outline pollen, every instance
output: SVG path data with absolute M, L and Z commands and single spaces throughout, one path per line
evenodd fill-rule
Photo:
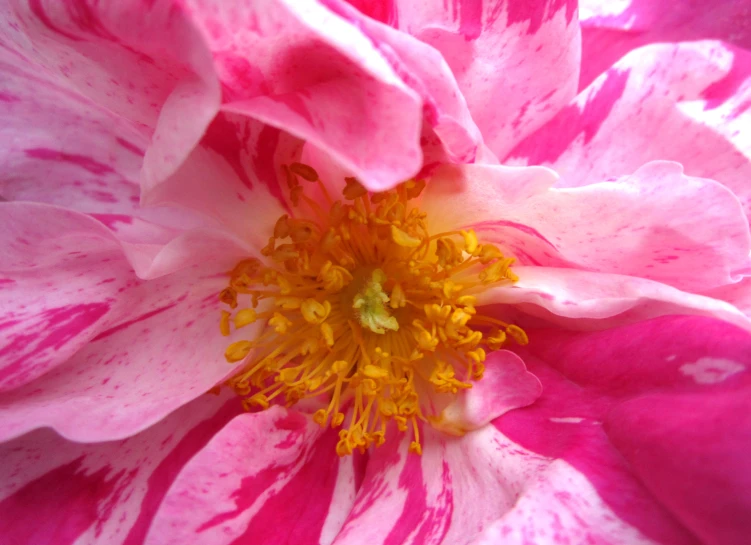
M 228 273 L 229 283 L 218 296 L 224 305 L 218 326 L 222 335 L 230 335 L 232 330 L 255 331 L 255 336 L 229 344 L 224 358 L 238 370 L 226 384 L 242 398 L 246 410 L 266 409 L 273 404 L 292 406 L 305 399 L 317 404 L 312 419 L 322 427 L 340 428 L 336 452 L 342 456 L 383 444 L 388 434 L 408 434 L 411 453 L 422 454 L 420 426 L 428 425 L 440 400 L 471 388 L 483 375 L 486 355 L 511 343 L 528 344 L 528 338 L 523 329 L 476 310 L 476 295 L 491 286 L 510 285 L 518 279 L 511 269 L 515 259 L 505 256 L 496 245 L 481 242 L 472 229 L 431 234 L 427 215 L 418 208 L 424 181 L 410 180 L 387 192 L 370 193 L 354 178 L 346 178 L 341 198 L 334 201 L 313 167 L 295 162 L 284 169 L 295 214 L 280 216 L 259 258 L 244 259 Z

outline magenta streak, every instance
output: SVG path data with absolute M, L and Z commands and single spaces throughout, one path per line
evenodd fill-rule
M 82 155 L 70 154 L 54 150 L 42 148 L 25 149 L 25 155 L 32 158 L 43 160 L 57 161 L 70 163 L 78 166 L 94 174 L 98 175 L 109 174 L 115 171 L 109 166 Z
M 68 38 L 74 41 L 81 41 L 81 38 L 65 31 L 53 23 L 46 13 L 41 4 L 41 0 L 29 0 L 29 6 L 34 15 L 37 17 L 42 24 L 52 31 Z
M 15 384 L 23 380 L 33 371 L 38 373 L 44 363 L 49 364 L 49 360 L 53 359 L 61 348 L 83 333 L 100 319 L 109 311 L 110 307 L 108 303 L 91 303 L 48 309 L 39 316 L 37 324 L 46 324 L 41 331 L 31 331 L 26 335 L 16 335 L 10 343 L 0 350 L 0 358 L 10 354 L 19 354 L 20 357 L 0 370 L 0 378 L 5 384 L 9 381 Z M 31 348 L 36 355 L 36 367 L 29 364 L 28 352 Z M 48 349 L 53 349 L 52 353 L 45 359 L 40 355 Z
M 241 139 L 238 134 L 239 127 L 234 123 L 228 119 L 227 114 L 223 113 L 219 113 L 208 127 L 202 140 L 202 145 L 220 155 L 234 171 L 238 177 L 247 188 L 252 189 L 253 185 L 242 163 L 242 154 L 245 150 L 246 146 L 246 142 Z
M 580 111 L 578 104 L 571 104 L 563 109 L 539 131 L 519 143 L 507 157 L 526 157 L 529 164 L 538 164 L 551 163 L 557 160 L 580 134 L 584 134 L 584 144 L 589 143 L 597 134 L 601 126 L 610 114 L 614 105 L 621 97 L 625 91 L 629 76 L 629 71 L 619 71 L 611 68 L 606 74 L 606 78 L 602 85 L 594 94 L 589 96 L 587 102 Z
M 335 447 L 339 436 L 333 429 L 327 429 L 308 451 L 298 473 L 278 492 L 265 499 L 259 510 L 250 522 L 244 533 L 232 541 L 229 545 L 245 545 L 249 543 L 273 543 L 277 545 L 296 545 L 302 543 L 318 543 L 325 520 L 330 508 L 339 468 L 338 458 L 335 453 Z M 255 498 L 268 489 L 270 482 L 257 482 L 250 483 L 243 493 L 244 487 L 236 492 Z M 244 500 L 244 505 L 251 506 Z
M 116 140 L 121 146 L 134 154 L 138 156 L 143 156 L 145 152 L 130 142 L 119 137 L 117 137 Z
M 176 306 L 180 302 L 186 298 L 183 295 L 178 301 L 142 315 L 138 317 L 108 329 L 96 336 L 92 341 L 93 342 L 97 341 L 110 336 L 139 322 L 143 321 L 168 310 Z
M 27 484 L 12 495 L 0 502 L 0 533 L 3 543 L 18 545 L 33 545 L 46 543 L 58 545 L 72 545 L 87 529 L 100 520 L 101 504 L 113 494 L 116 485 L 123 475 L 122 471 L 107 479 L 107 474 L 112 470 L 107 466 L 89 474 L 81 468 L 83 457 L 52 470 Z
M 438 499 L 439 505 L 428 508 L 426 500 L 427 491 L 423 478 L 423 473 L 420 457 L 409 455 L 406 463 L 400 474 L 399 483 L 400 488 L 408 490 L 407 497 L 401 513 L 385 540 L 383 545 L 399 545 L 405 542 L 406 538 L 417 529 L 417 534 L 413 541 L 417 543 L 435 542 L 440 543 L 448 530 L 453 508 L 453 498 L 451 490 L 451 477 L 449 468 L 444 460 L 443 466 L 442 483 L 443 489 Z M 445 501 L 445 507 L 440 504 L 440 500 Z M 443 533 L 439 536 L 435 535 L 438 531 Z
M 704 110 L 714 109 L 722 105 L 728 99 L 736 95 L 740 87 L 747 79 L 751 71 L 751 54 L 741 49 L 730 46 L 725 46 L 733 49 L 733 61 L 730 69 L 724 77 L 705 88 L 701 94 L 702 98 L 706 100 Z
M 207 444 L 210 439 L 230 420 L 242 411 L 239 402 L 234 399 L 226 402 L 219 411 L 198 424 L 187 433 L 154 470 L 147 482 L 147 490 L 141 502 L 141 506 L 136 520 L 121 545 L 142 545 L 144 541 L 152 520 L 175 478 L 186 463 Z
M 117 223 L 125 224 L 129 225 L 133 223 L 133 217 L 128 215 L 118 214 L 89 214 L 93 217 L 104 224 L 109 228 L 115 230 Z
M 509 26 L 520 23 L 528 22 L 529 26 L 527 30 L 527 34 L 533 34 L 539 31 L 544 21 L 552 19 L 558 12 L 562 8 L 566 7 L 566 17 L 567 23 L 571 23 L 578 4 L 577 0 L 548 0 L 522 1 L 508 0 L 506 3 L 508 14 L 507 26 Z M 547 18 L 544 17 L 547 12 Z
M 459 32 L 467 41 L 474 41 L 482 34 L 482 21 L 483 3 L 475 0 L 454 0 L 454 8 L 459 7 Z

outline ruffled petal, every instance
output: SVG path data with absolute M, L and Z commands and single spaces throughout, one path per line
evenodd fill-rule
M 298 413 L 275 407 L 263 412 L 240 415 L 223 428 L 195 458 L 186 465 L 170 489 L 157 513 L 145 544 L 150 545 L 192 544 L 221 545 L 251 541 L 259 543 L 284 543 L 291 542 L 328 544 L 337 532 L 354 499 L 353 457 L 338 458 L 334 450 L 338 437 L 334 429 L 323 431 L 308 418 Z
M 739 514 L 749 509 L 748 483 L 749 459 L 742 454 L 749 446 L 748 392 L 751 361 L 751 335 L 731 325 L 709 318 L 668 316 L 602 332 L 575 332 L 560 330 L 529 330 L 530 344 L 520 353 L 530 369 L 543 382 L 544 394 L 533 406 L 504 414 L 494 424 L 514 441 L 539 454 L 563 459 L 584 474 L 619 518 L 638 528 L 643 534 L 660 543 L 743 543 L 749 530 L 747 519 Z
M 120 243 L 104 225 L 82 214 L 44 205 L 25 203 L 2 203 L 4 246 L 1 269 L 4 278 L 2 333 L 2 385 L 6 392 L 0 396 L 0 436 L 8 438 L 42 426 L 52 426 L 63 435 L 76 440 L 89 441 L 118 438 L 135 433 L 214 386 L 231 371 L 224 360 L 224 351 L 239 333 L 226 338 L 219 334 L 219 303 L 217 295 L 226 285 L 225 271 L 246 255 L 239 249 L 233 254 L 222 232 L 190 232 L 165 247 L 147 247 Z M 123 249 L 131 260 L 160 279 L 145 282 L 136 277 Z
M 0 49 L 0 65 L 3 75 L 0 81 L 0 114 L 3 120 L 3 129 L 0 133 L 0 160 L 3 166 L 3 177 L 0 183 L 0 196 L 8 201 L 23 200 L 54 204 L 85 212 L 113 215 L 131 215 L 138 200 L 138 178 L 147 141 L 142 134 L 128 123 L 90 100 L 72 91 L 60 81 L 42 71 L 32 63 L 6 49 Z
M 61 86 L 126 120 L 151 143 L 146 151 L 142 182 L 146 188 L 161 181 L 177 168 L 200 138 L 219 106 L 220 90 L 209 52 L 200 36 L 179 4 L 170 0 L 138 0 L 64 3 L 16 0 L 9 7 L 5 17 L 10 23 L 1 30 L 6 43 L 31 66 L 44 73 Z
M 473 228 L 480 239 L 498 244 L 505 252 L 526 264 L 580 268 L 592 271 L 630 275 L 664 282 L 681 289 L 698 292 L 733 283 L 750 270 L 749 253 L 751 245 L 748 223 L 735 196 L 715 181 L 684 176 L 680 165 L 666 162 L 654 162 L 643 166 L 629 177 L 579 188 L 547 189 L 541 183 L 539 192 L 530 195 L 534 188 L 525 188 L 527 199 L 519 199 L 519 174 L 528 176 L 538 171 L 511 170 L 490 166 L 471 165 L 445 168 L 436 173 L 426 193 L 426 208 L 438 209 L 443 204 L 442 223 L 454 222 L 453 228 Z
M 481 428 L 497 417 L 511 410 L 532 404 L 540 396 L 542 389 L 540 382 L 534 375 L 528 372 L 524 363 L 517 355 L 505 350 L 488 353 L 485 363 L 485 371 L 482 379 L 473 383 L 472 388 L 458 395 L 455 400 L 442 410 L 438 420 L 432 423 L 433 426 L 448 433 L 461 434 L 467 431 Z
M 259 248 L 265 246 L 279 216 L 290 211 L 282 166 L 296 160 L 300 153 L 301 142 L 278 129 L 237 114 L 220 113 L 213 121 L 200 143 L 190 154 L 175 174 L 142 195 L 142 201 L 146 211 L 155 206 L 189 210 L 201 217 L 203 226 L 211 226 L 232 234 L 250 247 Z
M 682 163 L 687 175 L 714 179 L 729 188 L 740 200 L 747 216 L 751 217 L 751 142 L 746 129 L 751 119 L 751 52 L 714 42 L 651 45 L 631 52 L 595 81 L 544 127 L 519 144 L 510 155 L 509 164 L 530 164 L 551 166 L 561 175 L 560 186 L 576 187 L 628 175 L 647 162 L 655 160 L 670 160 Z
M 665 315 L 684 314 L 714 317 L 751 331 L 751 318 L 730 303 L 712 297 L 684 292 L 662 283 L 634 277 L 547 267 L 518 266 L 513 269 L 520 279 L 512 286 L 503 286 L 486 290 L 478 296 L 478 305 L 499 305 L 498 311 L 501 315 L 506 311 L 501 305 L 515 305 L 522 313 L 542 318 L 556 324 L 579 329 L 606 329 L 617 325 Z
M 582 68 L 579 87 L 583 88 L 629 51 L 650 43 L 692 41 L 704 39 L 718 39 L 751 50 L 751 29 L 748 24 L 748 6 L 743 2 L 732 0 L 698 3 L 688 0 L 673 1 L 669 4 L 642 0 L 632 0 L 625 2 L 614 2 L 606 0 L 581 0 L 579 4 L 579 18 L 582 29 Z
M 122 441 L 84 445 L 68 442 L 48 430 L 40 430 L 0 445 L 0 528 L 4 542 L 16 545 L 50 543 L 61 545 L 104 543 L 115 545 L 141 545 L 155 513 L 170 485 L 184 465 L 237 412 L 239 403 L 212 396 L 206 396 L 179 410 L 155 426 L 134 437 Z
M 528 543 L 532 537 L 535 543 L 583 543 L 589 540 L 627 545 L 652 543 L 636 530 L 613 514 L 613 510 L 605 504 L 587 478 L 566 462 L 538 455 L 509 440 L 491 425 L 457 439 L 426 429 L 425 447 L 421 458 L 407 453 L 407 442 L 386 444 L 372 453 L 352 512 L 334 545 L 377 545 L 478 543 Z
M 442 54 L 455 76 L 475 121 L 478 125 L 488 146 L 499 158 L 503 158 L 518 141 L 541 126 L 576 94 L 580 55 L 580 41 L 576 2 L 565 0 L 534 0 L 523 2 L 496 0 L 484 2 L 458 1 L 449 3 L 403 1 L 389 3 L 387 17 L 390 24 L 432 46 Z M 357 1 L 353 3 L 375 15 L 366 2 Z
M 385 189 L 414 175 L 420 169 L 422 158 L 419 142 L 423 100 L 404 83 L 370 40 L 355 26 L 319 4 L 258 1 L 238 5 L 219 1 L 185 2 L 209 44 L 223 87 L 223 110 L 249 116 L 289 132 L 325 150 L 353 172 L 371 189 Z

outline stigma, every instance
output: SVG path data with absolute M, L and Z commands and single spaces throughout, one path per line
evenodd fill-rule
M 476 295 L 490 286 L 511 284 L 518 279 L 511 269 L 514 261 L 493 244 L 481 243 L 472 229 L 431 234 L 429 217 L 418 208 L 425 181 L 410 180 L 386 192 L 370 193 L 354 178 L 346 178 L 341 198 L 334 200 L 312 167 L 297 162 L 284 167 L 290 199 L 296 213 L 280 216 L 260 257 L 241 260 L 229 274 L 229 284 L 218 296 L 226 307 L 219 322 L 222 335 L 261 321 L 256 336 L 230 344 L 224 358 L 239 368 L 226 384 L 241 397 L 246 410 L 264 409 L 275 403 L 289 406 L 314 397 L 319 405 L 312 418 L 318 425 L 341 428 L 336 451 L 341 456 L 383 444 L 389 432 L 410 434 L 410 452 L 421 454 L 420 426 L 434 418 L 439 401 L 469 388 L 483 377 L 486 355 L 511 341 L 527 345 L 527 334 L 517 326 L 483 314 L 475 308 Z

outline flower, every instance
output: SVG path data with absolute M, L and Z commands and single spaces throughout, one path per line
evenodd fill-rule
M 739 128 L 748 117 L 747 40 L 742 28 L 694 24 L 695 35 L 635 4 L 619 15 L 617 6 L 563 2 L 422 4 L 367 2 L 127 2 L 17 2 L 3 9 L 3 178 L 0 228 L 4 343 L 0 373 L 0 533 L 12 543 L 481 543 L 510 542 L 741 543 L 747 534 L 749 325 L 748 149 Z M 634 17 L 648 31 L 635 43 L 615 32 Z M 318 389 L 342 390 L 347 379 L 356 409 Z M 680 3 L 678 23 L 702 21 L 702 12 Z M 460 353 L 457 365 L 431 356 L 440 351 Z M 362 333 L 375 345 L 353 355 Z M 399 333 L 406 348 L 381 344 Z M 389 423 L 383 434 L 364 415 Z M 606 62 L 591 44 L 608 43 Z M 256 402 L 244 412 L 236 392 Z M 715 13 L 733 13 L 733 3 L 721 3 Z M 357 409 L 362 425 L 344 421 Z M 295 406 L 273 405 L 276 393 Z M 580 63 L 587 87 L 578 90 Z

